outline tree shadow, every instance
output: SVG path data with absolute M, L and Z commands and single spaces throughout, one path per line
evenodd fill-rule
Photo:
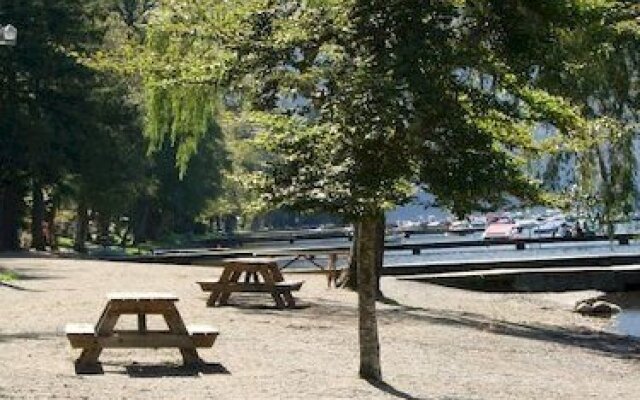
M 423 323 L 442 325 L 472 329 L 486 333 L 517 337 L 532 340 L 557 343 L 562 345 L 578 347 L 593 351 L 605 356 L 626 359 L 640 360 L 640 339 L 622 335 L 579 327 L 568 327 L 539 323 L 532 323 L 512 322 L 505 320 L 492 318 L 481 314 L 469 312 L 437 309 L 405 305 L 393 299 L 388 298 L 383 302 L 390 306 L 377 311 L 379 321 L 388 323 L 398 322 L 407 319 Z M 341 322 L 347 318 L 357 318 L 357 307 L 340 303 L 328 303 L 323 300 L 315 302 L 307 300 L 310 305 L 308 309 L 297 313 L 296 317 L 317 321 L 321 320 Z M 266 310 L 260 310 L 261 315 L 266 314 L 275 317 L 288 314 Z
M 603 355 L 623 359 L 629 359 L 640 360 L 640 339 L 627 336 L 584 328 L 570 328 L 554 325 L 535 323 L 519 323 L 491 318 L 477 313 L 430 309 L 421 307 L 403 305 L 399 304 L 398 309 L 382 310 L 378 311 L 382 318 L 397 318 L 398 314 L 408 317 L 414 320 L 443 325 L 464 327 L 499 335 L 511 336 L 540 341 L 552 342 L 568 346 L 574 346 L 597 352 Z
M 20 291 L 35 292 L 41 292 L 40 290 L 30 289 L 20 286 L 4 281 L 0 281 L 0 287 L 5 287 L 16 290 Z
M 368 383 L 374 387 L 392 396 L 403 399 L 412 400 L 416 400 L 421 399 L 406 392 L 402 391 L 383 381 L 367 380 Z
M 0 343 L 4 342 L 8 342 L 14 340 L 34 340 L 38 341 L 49 340 L 53 339 L 58 335 L 54 332 L 24 332 L 18 333 L 6 334 L 0 333 Z

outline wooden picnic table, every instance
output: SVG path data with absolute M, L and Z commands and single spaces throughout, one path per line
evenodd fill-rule
M 271 294 L 278 308 L 295 308 L 295 300 L 291 292 L 299 290 L 303 282 L 286 282 L 274 258 L 237 258 L 223 261 L 224 269 L 218 281 L 198 281 L 203 291 L 211 292 L 207 302 L 207 306 L 226 305 L 231 294 L 235 292 L 261 292 Z
M 68 324 L 65 329 L 66 334 L 73 348 L 81 348 L 82 352 L 76 363 L 77 372 L 93 371 L 97 368 L 101 370 L 98 360 L 103 348 L 179 348 L 185 365 L 196 365 L 202 362 L 195 349 L 212 347 L 218 334 L 217 330 L 209 326 L 203 325 L 185 325 L 175 305 L 178 299 L 175 295 L 168 293 L 111 293 L 107 295 L 108 301 L 96 325 L 88 324 Z M 115 330 L 120 315 L 133 315 L 137 315 L 137 330 Z M 147 315 L 162 315 L 169 330 L 147 330 Z

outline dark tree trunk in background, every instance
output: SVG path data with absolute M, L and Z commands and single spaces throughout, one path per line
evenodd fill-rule
M 46 212 L 46 219 L 48 226 L 48 237 L 45 238 L 50 247 L 52 251 L 58 250 L 57 242 L 57 238 L 56 225 L 55 223 L 60 200 L 59 199 L 59 195 L 54 191 L 51 196 L 48 210 Z
M 229 214 L 224 216 L 224 232 L 227 234 L 231 235 L 236 231 L 237 227 L 237 219 L 235 215 Z
M 381 381 L 380 350 L 378 335 L 376 312 L 377 284 L 376 263 L 378 258 L 376 246 L 377 240 L 377 231 L 376 227 L 379 223 L 379 216 L 374 214 L 370 216 L 364 216 L 359 223 L 360 236 L 358 242 L 358 303 L 359 317 L 360 377 L 372 381 Z
M 109 228 L 111 219 L 109 215 L 101 212 L 97 216 L 97 225 L 98 235 L 97 240 L 98 244 L 107 247 L 110 243 L 110 235 Z
M 133 244 L 136 245 L 148 241 L 151 237 L 149 225 L 152 217 L 151 207 L 151 202 L 147 197 L 143 197 L 136 203 L 135 213 L 131 222 L 133 233 Z
M 46 248 L 46 243 L 43 225 L 45 218 L 45 207 L 41 183 L 36 178 L 32 182 L 32 199 L 33 201 L 31 213 L 31 225 L 32 247 L 40 251 L 44 251 Z
M 87 206 L 85 201 L 81 199 L 78 204 L 77 210 L 76 223 L 76 230 L 74 244 L 74 250 L 81 253 L 86 253 L 86 245 L 85 243 L 88 235 L 88 219 Z
M 0 187 L 0 251 L 15 251 L 20 249 L 19 233 L 20 223 L 20 217 L 22 214 L 22 193 L 20 189 L 20 185 L 16 182 L 9 182 L 5 181 L 0 183 L 5 187 Z

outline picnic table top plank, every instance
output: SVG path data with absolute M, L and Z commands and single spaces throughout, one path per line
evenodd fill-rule
M 222 261 L 225 264 L 230 264 L 257 265 L 270 265 L 278 263 L 276 259 L 271 257 L 247 257 L 245 258 L 238 258 L 226 259 Z
M 177 296 L 171 293 L 157 292 L 114 292 L 106 294 L 109 300 L 134 301 L 178 301 L 179 299 Z

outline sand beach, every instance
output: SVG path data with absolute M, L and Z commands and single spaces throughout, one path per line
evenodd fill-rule
M 20 278 L 0 287 L 0 398 L 139 399 L 361 399 L 409 398 L 432 399 L 581 399 L 594 398 L 637 399 L 640 392 L 640 341 L 610 333 L 608 319 L 584 317 L 572 312 L 575 301 L 599 295 L 595 292 L 525 294 L 481 293 L 383 277 L 382 288 L 389 301 L 378 305 L 384 384 L 373 385 L 358 379 L 357 296 L 353 292 L 327 288 L 325 277 L 317 274 L 297 274 L 292 278 L 306 281 L 297 295 L 299 307 L 291 310 L 277 310 L 269 297 L 263 294 L 231 296 L 232 306 L 209 308 L 205 306 L 206 296 L 194 282 L 219 276 L 221 269 L 212 267 L 134 264 L 24 256 L 0 258 L 0 269 L 13 271 Z M 198 350 L 208 365 L 197 372 L 181 368 L 178 350 L 106 349 L 100 357 L 105 371 L 100 375 L 76 375 L 73 362 L 80 352 L 71 348 L 63 330 L 68 322 L 96 322 L 106 302 L 105 293 L 117 291 L 154 291 L 175 293 L 180 299 L 177 306 L 186 323 L 205 323 L 217 327 L 221 333 L 212 349 Z

